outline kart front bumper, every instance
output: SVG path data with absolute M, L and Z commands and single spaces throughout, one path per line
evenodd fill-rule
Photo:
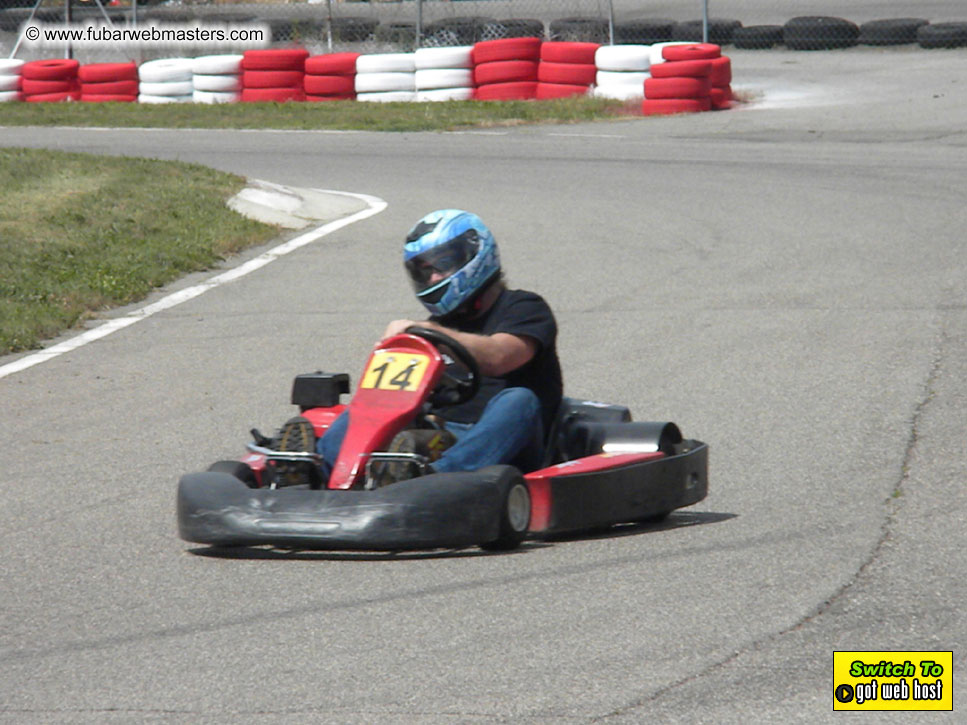
M 471 473 L 435 474 L 373 490 L 313 490 L 306 488 L 252 489 L 228 473 L 207 472 L 182 476 L 177 493 L 177 512 L 180 537 L 187 541 L 215 546 L 274 546 L 314 550 L 360 550 L 383 551 L 465 547 L 492 542 L 499 536 L 500 492 L 492 477 Z

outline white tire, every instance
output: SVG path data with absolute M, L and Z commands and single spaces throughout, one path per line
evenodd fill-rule
M 392 91 L 390 92 L 374 92 L 358 93 L 356 100 L 364 102 L 412 102 L 416 100 L 416 93 L 411 91 Z
M 225 103 L 231 103 L 238 102 L 240 98 L 240 94 L 236 92 L 216 92 L 199 90 L 195 90 L 191 100 L 196 103 L 214 104 Z
M 471 69 L 455 68 L 432 68 L 428 69 L 417 70 L 415 74 L 415 86 L 417 90 L 426 90 L 468 87 L 473 86 L 473 73 Z
M 0 74 L 9 75 L 19 75 L 21 72 L 21 68 L 25 61 L 20 59 L 0 58 Z
M 424 69 L 463 68 L 472 68 L 472 46 L 455 46 L 451 47 L 441 47 L 421 48 L 415 51 L 415 69 L 420 70 Z
M 628 71 L 643 72 L 649 69 L 651 61 L 651 45 L 615 45 L 599 47 L 595 54 L 595 64 L 598 70 L 609 71 Z
M 412 72 L 416 70 L 415 53 L 388 53 L 384 54 L 368 54 L 360 55 L 356 61 L 356 73 L 387 73 Z
M 238 54 L 221 54 L 196 57 L 192 62 L 192 74 L 207 75 L 240 74 L 242 70 L 241 64 L 243 55 Z
M 639 90 L 643 90 L 643 85 L 646 79 L 651 75 L 647 72 L 631 72 L 603 71 L 599 70 L 596 75 L 596 87 L 619 87 L 636 86 Z
M 160 82 L 141 82 L 139 86 L 139 94 L 158 96 L 190 96 L 194 90 L 192 80 L 184 81 Z
M 0 102 L 7 102 L 16 101 L 20 100 L 20 95 L 19 91 L 0 91 Z
M 13 91 L 17 91 L 20 89 L 21 77 L 18 75 L 0 75 L 0 92 Z
M 221 92 L 232 92 L 239 91 L 242 86 L 240 76 L 232 74 L 217 75 L 195 74 L 192 80 L 194 90 Z
M 472 100 L 473 96 L 473 88 L 469 87 L 461 88 L 449 88 L 417 91 L 415 100 L 418 102 L 430 102 L 461 101 Z
M 356 93 L 390 92 L 401 91 L 415 92 L 415 72 L 374 72 L 372 73 L 358 73 L 355 77 L 354 85 Z
M 142 82 L 155 83 L 163 83 L 181 81 L 190 81 L 192 77 L 192 59 L 184 58 L 163 58 L 143 63 L 138 70 L 139 78 Z
M 175 96 L 167 95 L 142 94 L 138 95 L 138 103 L 145 104 L 157 104 L 186 103 L 192 101 L 192 96 L 188 95 Z
M 595 98 L 600 98 L 621 100 L 644 99 L 644 88 L 643 84 L 639 86 L 627 85 L 601 86 L 597 86 L 592 89 L 591 96 Z
M 685 45 L 695 45 L 695 42 L 673 41 L 657 43 L 650 46 L 650 65 L 656 65 L 665 62 L 662 53 L 663 48 L 670 46 Z

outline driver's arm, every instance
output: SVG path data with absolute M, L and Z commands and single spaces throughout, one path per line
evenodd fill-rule
M 483 375 L 490 377 L 498 377 L 511 372 L 528 363 L 538 353 L 538 343 L 533 338 L 498 332 L 492 335 L 481 335 L 454 330 L 430 321 L 395 320 L 388 325 L 384 334 L 384 338 L 404 332 L 408 327 L 415 325 L 437 330 L 450 336 L 467 348 L 477 361 Z

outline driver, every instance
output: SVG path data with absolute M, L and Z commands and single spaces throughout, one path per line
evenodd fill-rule
M 384 338 L 399 334 L 412 325 L 438 330 L 462 344 L 476 360 L 483 376 L 477 395 L 462 404 L 432 408 L 428 417 L 438 428 L 404 430 L 393 439 L 389 451 L 422 454 L 431 460 L 431 472 L 471 471 L 494 464 L 513 464 L 525 472 L 541 468 L 544 450 L 544 438 L 562 398 L 562 377 L 556 349 L 557 325 L 550 307 L 537 293 L 507 289 L 502 275 L 497 246 L 490 230 L 476 214 L 448 208 L 427 214 L 409 231 L 404 244 L 404 264 L 416 294 L 431 316 L 426 321 L 394 320 L 385 329 Z M 323 457 L 322 476 L 327 480 L 349 426 L 346 412 L 337 419 L 316 443 L 311 424 L 303 418 L 292 419 L 283 429 L 279 446 L 284 450 L 315 450 Z M 382 486 L 417 474 L 413 466 L 403 462 L 385 464 L 377 480 Z

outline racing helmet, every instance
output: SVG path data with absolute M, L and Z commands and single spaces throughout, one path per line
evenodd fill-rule
M 475 299 L 500 275 L 500 264 L 498 250 L 492 233 L 477 215 L 462 210 L 446 209 L 432 212 L 423 217 L 410 231 L 404 243 L 404 264 L 417 296 L 433 317 L 443 317 L 452 314 Z

